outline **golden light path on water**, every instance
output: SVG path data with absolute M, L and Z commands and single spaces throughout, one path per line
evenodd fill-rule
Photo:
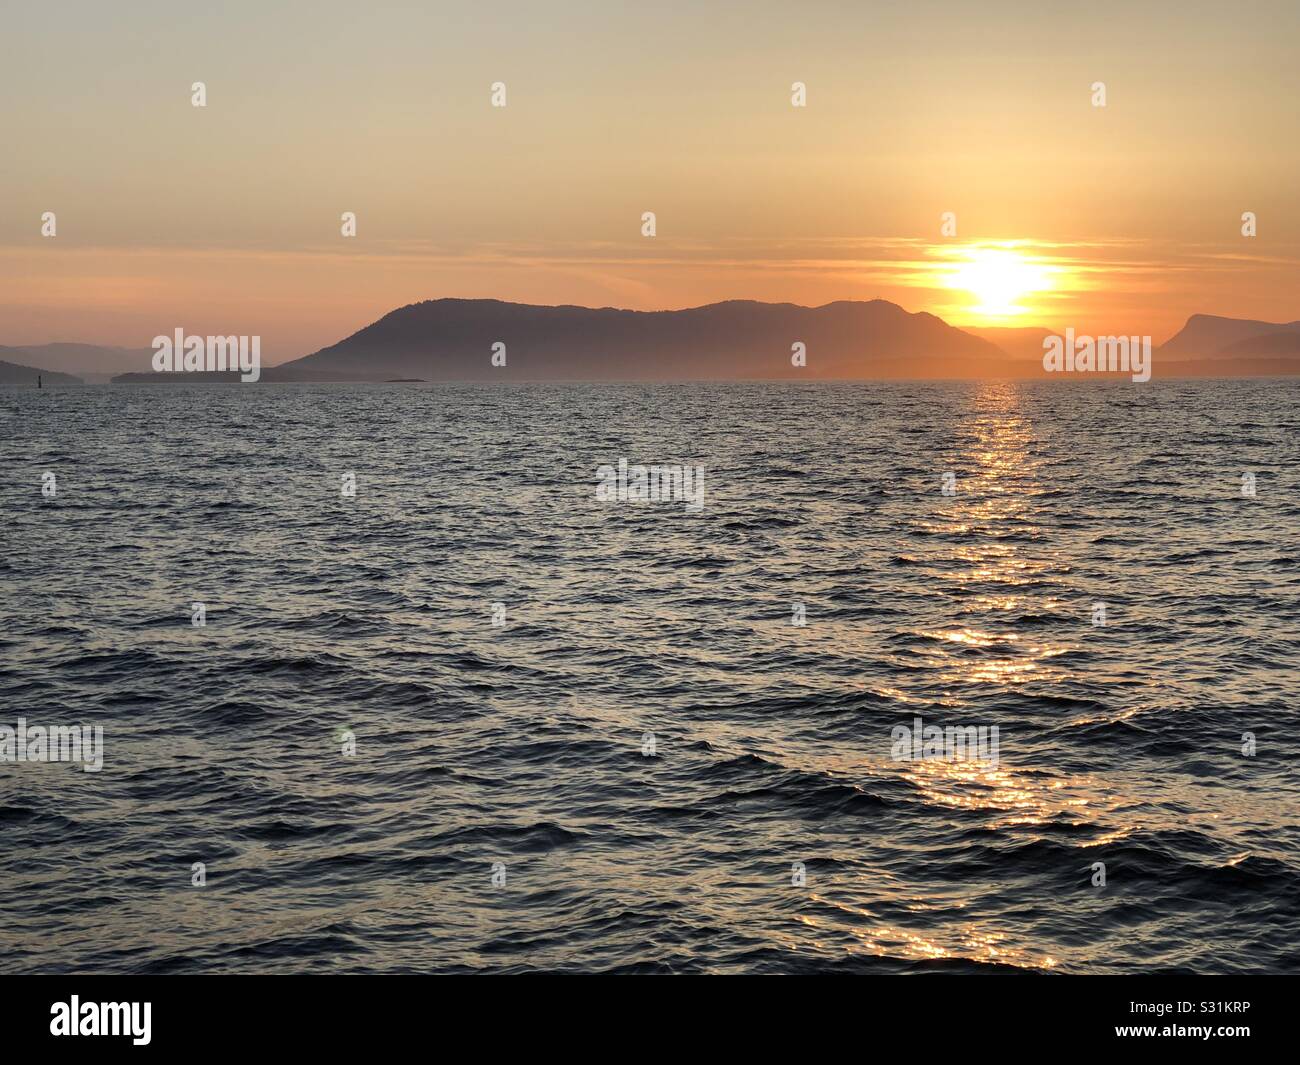
M 965 611 L 972 619 L 963 626 L 917 630 L 931 649 L 923 663 L 942 680 L 951 714 L 943 724 L 979 725 L 973 690 L 1050 683 L 1066 676 L 1052 661 L 1072 648 L 1019 632 L 994 630 L 987 622 L 1013 618 L 1029 602 L 1028 588 L 1048 576 L 1057 563 L 1038 543 L 1029 555 L 1009 533 L 1032 522 L 1035 497 L 1047 491 L 1038 477 L 1041 462 L 1032 455 L 1034 428 L 1020 409 L 1018 388 L 1011 384 L 988 383 L 975 395 L 971 414 L 962 430 L 964 447 L 956 460 L 959 482 L 952 506 L 913 523 L 939 545 L 930 567 L 926 579 L 961 588 L 992 584 L 1008 591 L 969 597 Z M 1116 804 L 1098 780 L 1031 764 L 1017 747 L 1013 759 L 997 761 L 869 758 L 871 770 L 901 777 L 927 808 L 986 813 L 985 827 L 991 833 L 1058 822 L 1089 823 Z M 970 911 L 974 900 L 958 887 L 939 899 L 929 890 L 921 897 L 909 884 L 896 884 L 917 924 L 858 923 L 875 915 L 859 907 L 849 927 L 864 954 L 915 959 L 960 959 L 1047 971 L 1059 964 L 1056 956 L 1017 943 L 1011 931 L 990 928 L 975 913 L 954 922 L 953 912 Z M 824 898 L 826 906 L 854 911 L 843 899 Z M 815 929 L 824 919 L 804 914 L 799 920 Z M 1056 606 L 1038 592 L 1034 610 Z M 1119 828 L 1102 838 L 1110 841 L 1125 834 Z M 974 542 L 951 545 L 957 536 Z
M 809 788 L 830 786 L 829 803 L 862 807 L 859 845 L 846 847 L 838 823 L 824 852 L 838 867 L 819 876 L 795 912 L 781 912 L 799 929 L 777 934 L 793 952 L 811 948 L 906 962 L 957 961 L 1038 970 L 1083 968 L 1092 958 L 1086 942 L 1043 938 L 1040 918 L 1019 923 L 1005 916 L 1022 897 L 1028 914 L 1040 903 L 1043 883 L 1067 884 L 1048 909 L 1088 922 L 1107 896 L 1088 886 L 1091 862 L 1123 856 L 1136 833 L 1173 833 L 1203 824 L 1241 844 L 1233 863 L 1252 853 L 1248 816 L 1232 825 L 1242 801 L 1227 790 L 1178 772 L 1159 778 L 1136 773 L 1121 759 L 1081 772 L 1062 756 L 1061 735 L 1177 711 L 1162 701 L 1158 677 L 1121 678 L 1103 634 L 1091 630 L 1072 570 L 1087 553 L 1086 541 L 1064 541 L 1051 485 L 1055 483 L 1020 385 L 988 383 L 961 397 L 965 410 L 956 421 L 950 465 L 958 474 L 958 493 L 930 510 L 909 511 L 905 520 L 924 547 L 913 548 L 919 608 L 909 604 L 892 619 L 835 627 L 834 652 L 888 669 L 860 669 L 844 682 L 896 711 L 872 723 L 872 702 L 862 708 L 862 726 L 849 742 L 798 729 L 787 719 L 712 722 L 689 732 L 719 756 L 758 756 L 781 770 L 809 774 Z M 899 709 L 912 707 L 928 724 L 978 726 L 997 719 L 1002 725 L 999 760 L 892 759 L 887 741 Z M 720 924 L 734 919 L 748 903 L 733 881 L 709 878 L 703 903 Z M 1078 616 L 1079 636 L 1062 638 L 1060 623 L 1036 629 L 1033 615 Z M 885 826 L 898 817 L 932 840 L 903 839 Z M 904 808 L 890 815 L 865 812 L 877 794 Z M 928 872 L 950 862 L 968 870 L 960 882 Z M 789 838 L 808 840 L 806 823 L 791 821 Z M 834 822 L 841 806 L 820 813 Z M 727 803 L 747 801 L 727 792 Z

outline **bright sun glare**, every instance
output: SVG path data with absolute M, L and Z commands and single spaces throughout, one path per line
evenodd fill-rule
M 962 258 L 951 265 L 946 284 L 949 288 L 969 292 L 976 299 L 969 311 L 987 318 L 1013 318 L 1024 313 L 1028 309 L 1019 302 L 1028 294 L 1051 288 L 1052 267 L 1014 250 L 1003 248 L 972 248 L 962 252 Z

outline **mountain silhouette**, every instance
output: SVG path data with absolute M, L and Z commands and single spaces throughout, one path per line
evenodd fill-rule
M 151 368 L 152 349 L 148 348 L 135 349 L 79 343 L 58 342 L 39 345 L 0 347 L 0 359 L 39 369 L 43 372 L 53 371 L 76 375 L 91 383 L 104 383 L 115 375 L 134 370 L 147 371 Z
M 963 326 L 963 331 L 985 340 L 999 348 L 1016 363 L 1020 364 L 1019 369 L 1036 376 L 1041 367 L 1044 350 L 1044 338 L 1055 334 L 1054 330 L 1036 326 L 989 326 L 985 327 Z
M 1259 357 L 1293 357 L 1300 356 L 1300 329 L 1293 331 L 1282 331 L 1253 336 L 1229 345 L 1220 350 L 1217 354 L 1225 358 L 1248 359 Z
M 980 377 L 1006 370 L 1008 358 L 998 347 L 951 326 L 929 313 L 910 313 L 887 301 L 838 302 L 816 307 L 732 300 L 684 310 L 652 311 L 519 304 L 492 300 L 439 299 L 401 307 L 338 343 L 264 374 L 269 380 L 320 373 L 372 380 L 411 376 L 431 380 L 599 380 Z M 807 368 L 792 366 L 792 345 L 806 345 Z M 506 366 L 494 367 L 491 358 L 495 343 L 505 344 Z
M 1300 322 L 1275 323 L 1194 313 L 1179 332 L 1156 351 L 1154 357 L 1156 372 L 1164 375 L 1215 376 L 1240 376 L 1300 373 Z
M 22 365 L 0 360 L 0 384 L 37 384 L 39 376 L 42 384 L 80 384 L 85 383 L 79 378 L 72 375 L 46 370 L 41 368 Z
M 403 306 L 335 344 L 292 362 L 261 368 L 263 381 L 641 380 L 1003 378 L 1047 377 L 1042 368 L 1043 339 L 1056 331 L 1034 326 L 956 328 L 927 312 L 911 313 L 888 301 L 841 301 L 816 307 L 737 300 L 669 312 L 520 304 L 493 300 L 440 299 Z M 1196 314 L 1153 355 L 1154 377 L 1300 374 L 1300 322 L 1278 323 Z M 190 383 L 239 381 L 238 373 L 151 373 L 151 350 L 71 343 L 0 348 L 0 383 L 32 383 L 39 372 L 52 384 L 77 381 L 53 367 L 93 367 L 78 374 L 89 382 Z M 805 345 L 807 364 L 801 368 L 791 364 L 792 345 Z M 506 366 L 492 365 L 494 344 L 505 344 Z M 123 359 L 141 369 L 114 375 L 111 368 Z
M 1226 348 L 1260 336 L 1300 332 L 1300 322 L 1274 323 L 1201 314 L 1193 314 L 1177 334 L 1159 348 L 1161 355 L 1174 360 L 1205 359 L 1216 355 Z

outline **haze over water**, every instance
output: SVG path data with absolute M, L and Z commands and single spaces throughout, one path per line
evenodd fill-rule
M 1300 963 L 1300 793 L 1297 783 L 1300 628 L 1299 381 L 1079 383 L 136 387 L 1 390 L 0 720 L 103 725 L 104 769 L 10 764 L 0 776 L 0 946 L 10 971 L 838 971 L 1279 972 Z M 596 469 L 618 461 L 703 465 L 705 506 L 597 503 Z M 1000 727 L 1000 762 L 893 761 L 890 730 L 914 721 Z M 57 473 L 57 497 L 41 496 L 42 472 Z M 356 472 L 356 497 L 339 496 L 342 473 Z M 206 603 L 206 628 L 190 625 L 192 602 Z M 191 887 L 193 862 L 206 863 L 207 885 Z M 343 729 L 356 735 L 356 756 L 340 754 Z

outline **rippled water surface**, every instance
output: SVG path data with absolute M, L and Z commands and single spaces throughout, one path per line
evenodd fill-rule
M 134 386 L 0 390 L 0 722 L 102 724 L 106 751 L 99 774 L 64 764 L 0 763 L 0 967 L 7 971 L 976 971 L 1286 971 L 1300 964 L 1300 473 L 1300 382 L 583 386 Z M 595 470 L 622 457 L 633 463 L 701 463 L 706 506 L 597 503 Z M 891 759 L 891 729 L 914 721 L 999 727 L 999 762 Z M 191 625 L 191 603 L 206 604 L 206 627 Z M 206 886 L 190 886 L 194 862 L 206 863 Z

